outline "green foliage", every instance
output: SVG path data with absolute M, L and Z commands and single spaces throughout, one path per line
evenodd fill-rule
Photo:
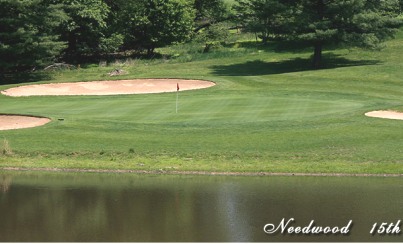
M 255 33 L 259 33 L 259 37 L 265 42 L 269 41 L 269 37 L 275 38 L 281 37 L 283 33 L 287 33 L 287 29 L 289 25 L 293 18 L 292 8 L 288 6 L 286 1 L 272 0 L 237 0 L 237 4 L 234 8 L 238 11 L 237 20 L 247 29 L 245 30 Z
M 45 0 L 51 2 L 56 2 L 63 6 L 63 10 L 68 14 L 69 18 L 58 30 L 62 40 L 68 43 L 67 49 L 65 52 L 67 57 L 75 59 L 83 55 L 93 55 L 99 52 L 100 45 L 106 45 L 101 43 L 101 38 L 104 38 L 103 33 L 108 24 L 106 21 L 109 13 L 109 7 L 105 4 L 103 0 Z M 105 44 L 105 39 L 103 41 Z
M 114 19 L 111 26 L 112 30 L 124 35 L 124 48 L 127 49 L 147 50 L 149 54 L 152 54 L 155 48 L 160 47 L 174 43 L 184 41 L 190 38 L 190 35 L 193 28 L 194 12 L 192 6 L 188 0 L 151 0 L 147 1 L 137 0 L 131 1 L 116 1 L 111 7 L 113 12 L 111 18 Z
M 100 38 L 99 49 L 101 52 L 106 54 L 113 53 L 119 51 L 119 48 L 123 45 L 124 41 L 124 36 L 121 34 L 114 33 L 109 37 L 102 37 Z
M 270 36 L 277 37 L 285 37 L 290 40 L 301 40 L 309 42 L 314 46 L 313 65 L 318 69 L 322 64 L 322 51 L 323 45 L 328 44 L 338 45 L 344 43 L 348 45 L 363 47 L 374 48 L 380 47 L 381 43 L 394 36 L 398 27 L 400 26 L 400 22 L 397 17 L 399 10 L 399 4 L 397 0 L 384 1 L 380 0 L 346 0 L 340 1 L 318 0 L 301 0 L 297 1 L 277 0 L 238 0 L 238 4 L 237 8 L 240 18 L 248 29 L 252 31 L 261 33 L 261 37 L 265 42 Z
M 216 23 L 218 24 L 213 24 L 211 25 L 200 33 L 198 33 L 195 39 L 196 42 L 200 42 L 205 44 L 204 53 L 209 52 L 212 48 L 216 48 L 220 46 L 221 44 L 226 42 L 229 37 L 229 33 L 228 26 L 224 23 Z
M 206 23 L 210 24 L 220 22 L 224 20 L 227 20 L 231 15 L 231 8 L 232 4 L 230 2 L 223 0 L 195 0 L 194 3 L 194 8 L 196 12 L 196 22 L 200 25 L 206 24 Z
M 297 38 L 303 39 L 312 42 L 315 46 L 315 51 L 313 63 L 315 67 L 320 67 L 321 63 L 321 49 L 323 44 L 330 43 L 345 43 L 356 46 L 374 48 L 378 47 L 381 43 L 390 38 L 395 34 L 399 25 L 397 20 L 389 9 L 395 1 L 388 1 L 388 6 L 381 1 L 374 0 L 374 1 L 359 0 L 351 1 L 329 1 L 321 0 L 317 1 L 307 0 L 301 0 L 300 5 L 302 11 L 300 15 L 297 19 L 300 23 L 295 30 Z
M 235 28 L 235 21 L 246 29 L 260 36 L 264 42 L 276 39 L 303 40 L 315 47 L 314 60 L 315 67 L 319 67 L 321 62 L 322 45 L 333 44 L 337 45 L 345 43 L 349 45 L 372 48 L 379 48 L 385 40 L 394 36 L 396 28 L 402 24 L 401 0 L 346 0 L 340 1 L 318 0 L 145 0 L 17 0 L 0 0 L 0 53 L 2 57 L 0 61 L 0 69 L 4 71 L 27 69 L 36 66 L 42 66 L 58 59 L 69 62 L 84 62 L 112 54 L 118 56 L 147 52 L 151 57 L 156 48 L 192 40 L 205 45 L 205 53 L 227 41 L 229 30 Z
M 5 72 L 16 70 L 23 70 L 47 64 L 54 61 L 58 56 L 63 48 L 65 48 L 65 43 L 59 40 L 59 36 L 55 29 L 62 23 L 66 21 L 67 17 L 62 10 L 60 5 L 56 4 L 45 4 L 45 1 L 39 0 L 26 1 L 18 0 L 0 0 L 0 71 Z
M 297 36 L 305 40 L 309 40 L 315 42 L 334 42 L 336 43 L 346 41 L 358 45 L 364 44 L 366 46 L 375 46 L 393 36 L 396 31 L 398 26 L 396 20 L 391 17 L 390 10 L 387 10 L 382 3 L 384 1 L 374 1 L 369 4 L 369 1 L 362 0 L 348 1 L 326 1 L 322 0 L 318 1 L 304 0 L 300 4 L 301 12 L 296 20 L 300 24 L 296 25 Z M 389 0 L 388 4 L 392 4 Z
M 147 21 L 142 27 L 142 31 L 144 34 L 142 37 L 142 46 L 146 47 L 149 52 L 153 52 L 155 48 L 160 47 L 189 39 L 191 33 L 193 29 L 194 12 L 191 6 L 187 0 L 152 0 L 145 4 Z

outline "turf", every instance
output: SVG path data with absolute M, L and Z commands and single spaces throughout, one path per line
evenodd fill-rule
M 211 54 L 189 53 L 178 53 L 180 48 L 171 47 L 159 51 L 175 58 L 156 60 L 129 60 L 125 63 L 112 63 L 108 67 L 86 66 L 77 70 L 48 73 L 49 79 L 40 79 L 37 83 L 85 81 L 111 79 L 106 75 L 112 68 L 121 67 L 130 73 L 117 78 L 186 78 L 210 80 L 216 82 L 217 86 L 202 90 L 179 92 L 179 113 L 175 113 L 175 93 L 144 95 L 45 97 L 25 97 L 17 98 L 0 96 L 0 113 L 30 114 L 50 117 L 54 121 L 44 126 L 30 129 L 0 131 L 0 138 L 6 139 L 13 153 L 0 156 L 0 167 L 36 167 L 171 170 L 200 170 L 209 171 L 266 172 L 403 173 L 403 121 L 364 117 L 364 113 L 372 110 L 393 109 L 403 111 L 403 62 L 403 31 L 393 40 L 389 41 L 386 48 L 380 51 L 352 49 L 336 49 L 325 52 L 325 69 L 311 70 L 310 64 L 311 49 L 288 51 L 274 44 L 263 46 L 250 41 L 233 43 Z M 3 90 L 17 84 L 0 86 Z

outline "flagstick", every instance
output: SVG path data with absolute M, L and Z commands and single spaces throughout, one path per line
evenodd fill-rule
M 179 83 L 177 83 L 177 89 L 176 104 L 176 113 L 178 113 L 178 99 L 180 87 L 179 88 Z

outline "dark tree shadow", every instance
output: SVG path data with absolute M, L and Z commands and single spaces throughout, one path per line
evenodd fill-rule
M 286 53 L 311 53 L 314 51 L 314 47 L 313 43 L 309 41 L 299 40 L 271 40 L 265 43 L 258 41 L 249 41 L 235 42 L 224 44 L 224 47 L 232 47 L 236 44 L 239 47 L 249 49 L 262 50 L 267 52 Z M 354 47 L 354 46 L 346 44 L 327 43 L 323 45 L 323 50 L 328 51 L 334 51 L 339 49 L 344 47 L 344 49 Z
M 315 70 L 312 65 L 312 60 L 304 58 L 297 58 L 275 62 L 266 62 L 259 60 L 251 61 L 244 63 L 228 65 L 219 65 L 211 66 L 212 72 L 213 74 L 223 76 L 252 76 L 263 75 L 278 74 Z M 323 67 L 320 69 L 332 69 L 336 68 L 358 66 L 371 65 L 375 65 L 380 63 L 380 61 L 374 60 L 351 60 L 332 54 L 326 54 L 323 58 Z
M 237 46 L 241 48 L 262 50 L 268 52 L 275 52 L 280 53 L 284 52 L 293 53 L 301 53 L 312 52 L 313 50 L 313 46 L 311 43 L 302 41 L 272 41 L 265 43 L 254 41 L 244 41 L 242 42 L 236 42 Z M 229 44 L 224 44 L 224 47 L 230 47 L 234 46 L 235 43 L 227 43 Z M 332 50 L 327 47 L 326 46 L 326 50 Z
M 0 74 L 0 85 L 15 84 L 31 82 L 35 82 L 40 81 L 49 80 L 51 79 L 51 75 L 50 73 L 42 72 L 17 72 L 19 73 Z

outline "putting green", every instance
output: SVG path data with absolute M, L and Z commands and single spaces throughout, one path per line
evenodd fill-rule
M 62 83 L 45 84 L 20 86 L 1 91 L 2 94 L 14 97 L 37 96 L 90 95 L 112 95 L 135 94 L 161 93 L 185 90 L 192 90 L 206 88 L 216 85 L 211 81 L 195 80 L 171 79 L 137 79 L 135 80 L 124 80 L 102 81 L 84 82 Z M 26 116 L 18 116 L 4 115 L 0 117 L 0 130 L 29 128 L 43 125 L 51 121 L 49 119 Z

